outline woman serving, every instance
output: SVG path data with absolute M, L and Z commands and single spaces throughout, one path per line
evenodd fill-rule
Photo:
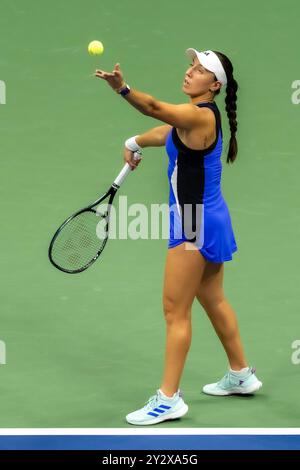
M 229 211 L 221 191 L 222 164 L 221 159 L 223 141 L 220 113 L 214 99 L 226 85 L 225 103 L 231 134 L 227 158 L 227 163 L 234 162 L 237 155 L 236 133 L 237 129 L 236 106 L 238 84 L 233 76 L 232 62 L 222 53 L 209 50 L 201 52 L 190 48 L 185 51 L 191 61 L 182 85 L 182 90 L 189 98 L 189 103 L 176 105 L 160 101 L 152 96 L 131 88 L 124 80 L 118 62 L 111 73 L 96 69 L 95 76 L 103 79 L 130 104 L 143 114 L 166 123 L 147 132 L 127 139 L 125 143 L 124 158 L 134 170 L 140 162 L 133 159 L 134 152 L 153 146 L 165 146 L 169 159 L 168 175 L 169 181 L 170 231 L 164 276 L 163 307 L 166 323 L 166 344 L 164 373 L 160 387 L 142 408 L 126 416 L 127 423 L 138 425 L 149 425 L 184 416 L 188 410 L 188 405 L 184 402 L 179 386 L 186 358 L 191 342 L 191 309 L 196 297 L 206 312 L 225 350 L 229 364 L 228 372 L 217 382 L 203 386 L 203 392 L 212 395 L 248 394 L 256 392 L 262 385 L 255 375 L 255 369 L 248 365 L 244 353 L 235 313 L 223 292 L 224 262 L 232 260 L 232 254 L 238 250 Z

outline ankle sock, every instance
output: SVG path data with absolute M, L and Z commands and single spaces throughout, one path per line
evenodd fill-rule
M 249 372 L 249 368 L 247 365 L 247 367 L 241 369 L 241 370 L 237 371 L 230 369 L 232 368 L 228 369 L 231 371 L 229 372 L 235 375 L 244 375 L 248 373 Z
M 175 392 L 172 397 L 167 396 L 163 393 L 161 389 L 159 389 L 159 392 L 164 399 L 169 400 L 173 400 L 178 392 Z

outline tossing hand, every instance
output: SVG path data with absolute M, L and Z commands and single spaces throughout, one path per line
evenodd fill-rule
M 107 82 L 115 91 L 119 89 L 124 85 L 125 87 L 125 82 L 123 78 L 123 74 L 120 68 L 120 64 L 116 62 L 113 72 L 108 72 L 98 69 L 96 69 L 95 76 L 99 78 L 101 78 L 107 81 Z

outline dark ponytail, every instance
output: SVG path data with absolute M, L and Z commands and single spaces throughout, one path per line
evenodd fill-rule
M 231 137 L 230 137 L 228 153 L 226 162 L 228 163 L 235 161 L 238 151 L 238 146 L 236 138 L 237 126 L 236 114 L 237 106 L 237 96 L 238 84 L 233 76 L 233 67 L 231 62 L 228 57 L 221 53 L 222 52 L 213 51 L 219 58 L 223 66 L 226 73 L 227 79 L 226 93 L 225 102 L 226 106 L 225 107 L 229 121 Z M 220 89 L 214 94 L 218 95 L 220 93 Z

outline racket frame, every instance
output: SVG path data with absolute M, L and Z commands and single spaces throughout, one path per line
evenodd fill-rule
M 104 248 L 106 244 L 108 239 L 109 225 L 109 216 L 111 205 L 116 193 L 127 176 L 131 171 L 131 166 L 126 162 L 122 169 L 111 185 L 107 192 L 91 204 L 78 211 L 74 213 L 65 220 L 60 226 L 55 233 L 50 243 L 48 251 L 48 257 L 52 265 L 61 271 L 70 274 L 76 274 L 85 271 L 89 267 L 97 260 Z M 92 208 L 99 205 L 99 204 L 110 195 L 106 217 L 107 222 L 106 233 L 106 237 L 103 242 L 99 250 L 95 256 L 83 267 L 79 269 L 73 270 L 69 270 L 62 267 L 57 264 L 54 260 L 52 256 L 52 249 L 55 242 L 59 234 L 70 221 L 78 216 L 83 213 L 89 211 L 97 213 L 98 212 Z M 141 160 L 141 152 L 135 152 L 133 156 L 134 160 Z

